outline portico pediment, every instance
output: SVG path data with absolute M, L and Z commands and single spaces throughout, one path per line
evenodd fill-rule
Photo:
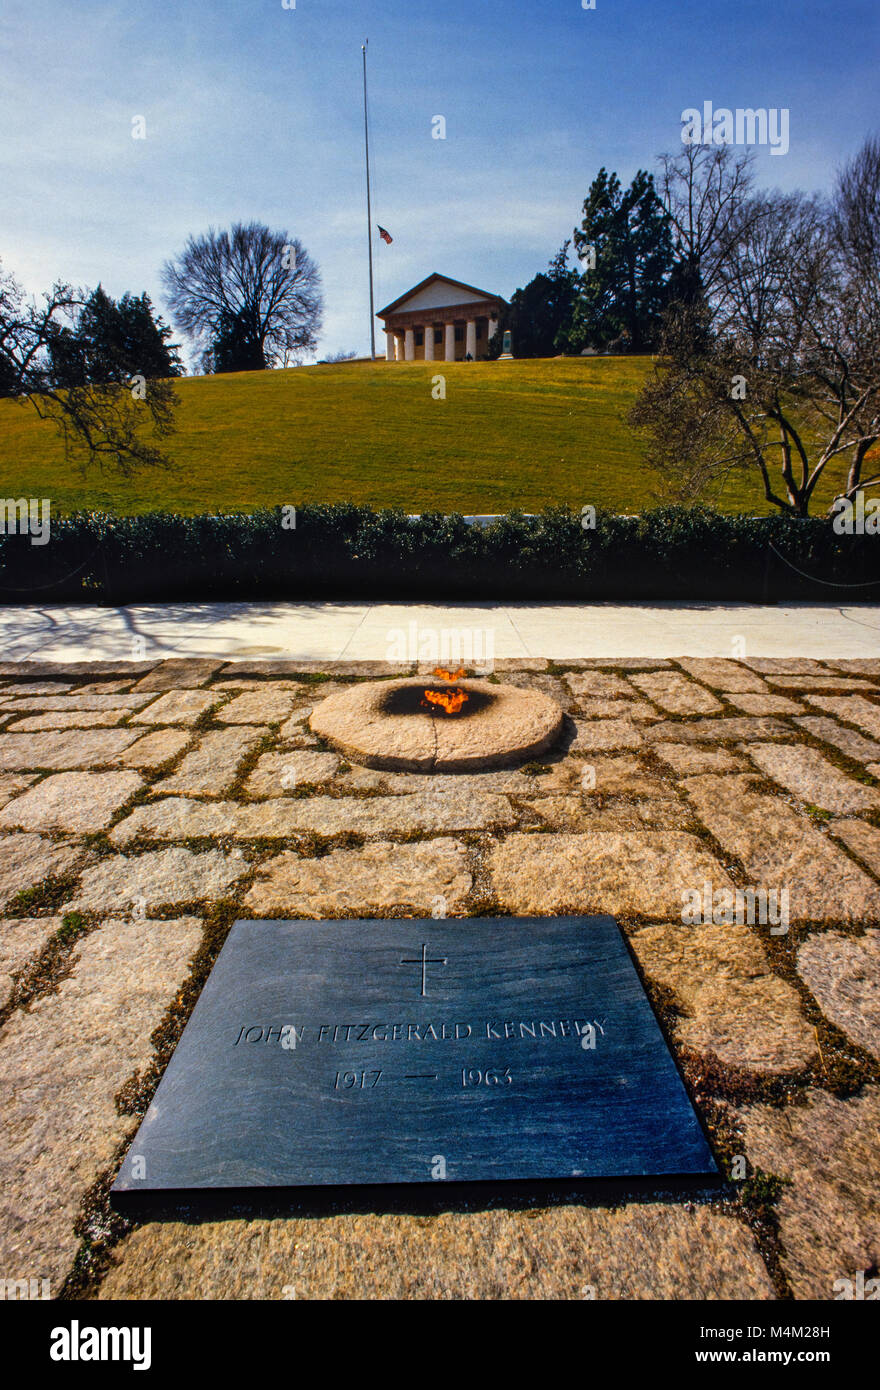
M 434 273 L 380 311 L 377 316 L 384 319 L 391 314 L 416 312 L 422 310 L 452 308 L 459 305 L 478 310 L 483 305 L 483 312 L 488 312 L 491 307 L 504 305 L 502 297 L 466 284 Z

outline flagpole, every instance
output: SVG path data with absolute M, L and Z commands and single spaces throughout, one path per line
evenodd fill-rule
M 366 38 L 362 47 L 363 61 L 364 122 L 365 144 L 368 232 L 369 281 L 370 285 L 370 325 L 371 359 L 375 360 L 374 289 L 373 284 L 372 238 L 370 178 L 369 147 L 367 115 L 367 76 L 366 61 L 368 40 Z

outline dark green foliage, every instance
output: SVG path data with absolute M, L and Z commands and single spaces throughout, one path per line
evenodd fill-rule
M 485 528 L 468 525 L 461 516 L 424 515 L 411 521 L 401 512 L 375 511 L 350 505 L 307 505 L 298 510 L 296 530 L 283 529 L 280 508 L 246 515 L 177 516 L 160 513 L 117 518 L 97 513 L 80 514 L 52 523 L 51 545 L 32 548 L 27 535 L 0 536 L 0 593 L 3 602 L 98 601 L 116 604 L 152 600 L 242 600 L 268 598 L 525 599 L 636 599 L 689 598 L 763 601 L 786 598 L 863 601 L 880 594 L 880 555 L 875 536 L 837 535 L 828 520 L 724 515 L 707 510 L 666 507 L 631 518 L 600 512 L 595 529 L 583 530 L 580 515 L 560 507 L 533 517 L 511 514 Z
M 579 351 L 588 346 L 640 353 L 652 350 L 657 340 L 667 299 L 667 287 L 673 264 L 673 248 L 668 216 L 654 187 L 653 176 L 640 169 L 625 192 L 616 174 L 601 169 L 585 199 L 582 225 L 574 234 L 578 255 L 593 246 L 596 259 L 595 268 L 585 269 L 566 346 L 569 351 Z
M 48 343 L 53 383 L 57 388 L 72 388 L 95 384 L 129 384 L 136 375 L 149 380 L 183 375 L 176 347 L 168 342 L 172 331 L 153 311 L 151 300 L 146 293 L 135 297 L 127 292 L 117 304 L 99 285 L 77 311 L 71 327 L 58 328 Z
M 219 316 L 215 337 L 211 347 L 202 355 L 201 366 L 206 375 L 242 371 L 265 370 L 268 365 L 262 344 L 250 331 L 247 315 L 242 311 L 235 313 L 225 309 Z
M 567 341 L 580 275 L 568 266 L 568 253 L 570 242 L 566 241 L 549 265 L 547 273 L 540 273 L 526 286 L 513 292 L 509 307 L 502 315 L 497 333 L 489 344 L 487 357 L 496 359 L 502 350 L 503 334 L 506 329 L 512 330 L 514 355 L 519 358 L 546 357 L 558 354 L 562 349 L 560 345 Z

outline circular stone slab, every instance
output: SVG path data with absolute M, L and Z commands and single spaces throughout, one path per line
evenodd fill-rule
M 542 692 L 478 680 L 463 680 L 452 685 L 426 677 L 358 684 L 331 695 L 315 707 L 308 722 L 312 730 L 352 761 L 377 769 L 432 773 L 470 771 L 510 765 L 532 758 L 548 749 L 560 735 L 565 715 L 558 703 Z M 436 707 L 429 711 L 420 705 L 425 689 L 463 689 L 471 696 L 459 715 L 448 715 Z

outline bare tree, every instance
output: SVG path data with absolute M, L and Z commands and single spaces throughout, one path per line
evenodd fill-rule
M 872 141 L 842 173 L 830 201 L 798 194 L 769 194 L 750 198 L 737 219 L 736 234 L 713 270 L 711 291 L 698 302 L 673 303 L 667 315 L 662 358 L 630 417 L 651 438 L 654 461 L 683 496 L 697 496 L 735 470 L 756 471 L 766 500 L 790 514 L 807 516 L 819 480 L 834 460 L 847 465 L 846 496 L 880 481 L 880 476 L 863 479 L 864 460 L 880 435 L 880 352 L 877 233 L 878 149 Z
M 736 151 L 730 146 L 687 144 L 677 153 L 660 155 L 657 187 L 670 220 L 676 252 L 676 286 L 692 298 L 703 296 L 710 300 L 716 290 L 719 271 L 747 227 L 751 215 L 750 202 L 753 180 L 753 155 L 751 151 Z
M 315 348 L 321 325 L 323 305 L 319 270 L 301 243 L 286 232 L 274 232 L 259 223 L 252 223 L 189 238 L 183 253 L 163 266 L 162 278 L 174 323 L 194 341 L 208 365 L 224 370 L 264 368 L 300 358 Z
M 853 436 L 852 459 L 844 495 L 851 498 L 859 489 L 880 484 L 880 473 L 863 479 L 863 469 L 868 453 L 878 437 L 878 400 L 877 383 L 880 378 L 880 139 L 872 136 L 838 176 L 832 210 L 832 227 L 835 255 L 841 282 L 842 313 L 839 320 L 824 326 L 823 345 L 832 355 L 838 373 L 842 374 L 844 363 L 850 368 L 844 383 L 848 408 L 846 430 Z
M 173 411 L 178 399 L 170 381 L 136 376 L 100 384 L 58 385 L 53 367 L 52 350 L 87 301 L 87 293 L 60 283 L 44 296 L 42 304 L 27 298 L 14 277 L 0 268 L 0 393 L 34 408 L 41 418 L 52 420 L 62 434 L 67 455 L 84 466 L 89 463 L 109 465 L 127 477 L 140 467 L 167 467 L 172 462 L 157 444 L 174 430 Z

